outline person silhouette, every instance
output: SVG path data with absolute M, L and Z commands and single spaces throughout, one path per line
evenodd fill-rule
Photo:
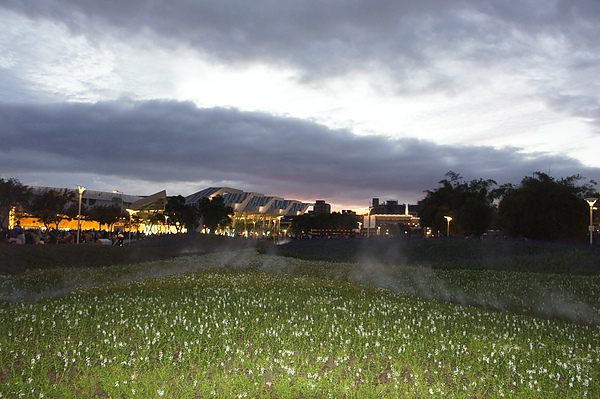
M 15 226 L 13 227 L 11 236 L 15 239 L 19 240 L 21 244 L 25 244 L 25 238 L 24 231 L 21 225 L 21 221 L 17 221 Z

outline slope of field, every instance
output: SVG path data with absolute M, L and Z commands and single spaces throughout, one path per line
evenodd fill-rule
M 75 268 L 81 268 L 100 267 L 165 259 L 188 255 L 264 246 L 266 243 L 253 240 L 191 233 L 159 236 L 135 242 L 131 245 L 115 246 L 95 244 L 63 245 L 0 245 L 0 275 L 15 275 L 30 270 L 62 267 Z
M 277 253 L 281 255 L 314 260 L 354 262 L 364 263 L 425 265 L 437 269 L 460 269 L 518 271 L 591 275 L 600 275 L 600 247 L 581 243 L 542 242 L 518 240 L 489 240 L 454 238 L 422 238 L 372 237 L 367 239 L 360 238 L 296 240 L 277 247 Z
M 317 397 L 350 398 L 379 397 L 509 397 L 532 398 L 599 397 L 600 328 L 566 322 L 426 300 L 405 293 L 349 282 L 374 274 L 378 269 L 366 269 L 355 273 L 356 264 L 298 260 L 243 250 L 173 258 L 147 263 L 98 268 L 66 268 L 31 271 L 15 276 L 2 276 L 1 286 L 0 321 L 4 333 L 0 335 L 0 397 L 180 398 L 241 397 L 282 398 Z M 576 280 L 564 284 L 596 296 L 582 298 L 597 315 L 597 278 L 588 276 L 592 283 Z M 482 271 L 473 281 L 487 278 Z M 541 275 L 529 273 L 529 282 Z M 18 293 L 29 293 L 33 301 Z M 465 295 L 471 285 L 464 283 Z

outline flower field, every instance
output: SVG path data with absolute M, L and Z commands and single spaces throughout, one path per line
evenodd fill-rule
M 260 254 L 250 249 L 137 264 L 90 269 L 52 269 L 32 271 L 17 276 L 0 276 L 0 397 L 5 398 L 160 398 L 298 398 L 433 397 L 486 398 L 508 397 L 531 398 L 600 397 L 600 329 L 597 322 L 600 313 L 598 276 L 557 276 L 526 273 L 518 276 L 509 272 L 422 269 L 406 266 L 390 268 L 380 265 L 310 261 Z M 529 294 L 542 290 L 534 304 Z M 521 307 L 521 312 L 491 310 Z M 565 309 L 558 313 L 556 301 Z M 572 323 L 567 315 L 577 313 Z

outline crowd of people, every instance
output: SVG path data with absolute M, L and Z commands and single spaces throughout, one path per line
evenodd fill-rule
M 43 231 L 39 228 L 31 229 L 24 229 L 21 224 L 18 220 L 12 230 L 0 231 L 0 244 L 71 244 L 77 242 L 77 230 L 64 230 L 52 229 Z M 118 230 L 111 232 L 104 230 L 84 230 L 80 232 L 79 239 L 79 243 L 87 243 L 109 245 L 122 245 L 126 239 L 125 234 L 129 238 L 128 233 Z M 143 233 L 137 232 L 131 235 L 132 240 L 139 240 L 143 238 Z

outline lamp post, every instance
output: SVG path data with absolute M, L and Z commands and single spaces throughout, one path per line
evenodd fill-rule
M 451 220 L 452 220 L 454 219 L 450 216 L 444 216 L 444 217 L 447 221 L 447 236 L 449 236 L 449 232 L 450 224 Z
M 371 205 L 368 210 L 368 215 L 367 232 L 367 237 L 370 237 L 371 218 L 371 215 L 373 207 Z
M 165 219 L 165 224 L 163 226 L 166 233 L 170 233 L 170 227 L 168 223 L 169 217 L 168 215 L 163 215 Z
M 595 198 L 587 198 L 585 199 L 589 205 L 590 213 L 589 236 L 589 241 L 591 246 L 593 243 L 593 229 L 594 231 L 593 224 L 593 215 L 594 205 L 597 201 L 599 199 Z
M 129 245 L 131 245 L 131 240 L 132 222 L 132 215 L 136 213 L 137 211 L 127 208 L 126 210 L 129 214 Z
M 78 207 L 78 215 L 77 232 L 77 236 L 76 243 L 79 244 L 80 242 L 81 222 L 81 216 L 82 200 L 82 196 L 83 194 L 86 190 L 86 188 L 82 186 L 77 186 L 79 196 Z

